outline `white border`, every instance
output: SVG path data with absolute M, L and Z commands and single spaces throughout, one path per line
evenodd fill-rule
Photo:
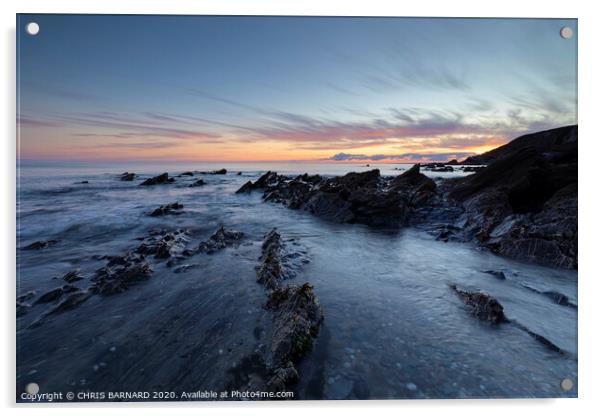
M 602 131 L 600 97 L 600 75 L 602 71 L 600 60 L 602 21 L 593 1 L 563 1 L 527 2 L 523 0 L 500 0 L 496 2 L 465 0 L 442 1 L 426 0 L 407 2 L 398 1 L 314 0 L 295 1 L 261 0 L 197 0 L 88 0 L 79 2 L 64 0 L 4 0 L 0 2 L 3 33 L 1 68 L 4 96 L 1 102 L 4 131 L 2 139 L 2 202 L 0 255 L 3 269 L 3 341 L 0 345 L 3 361 L 0 385 L 1 404 L 9 409 L 10 413 L 32 413 L 37 410 L 49 414 L 103 414 L 107 412 L 129 414 L 137 407 L 142 407 L 145 414 L 161 414 L 174 410 L 198 414 L 243 412 L 248 415 L 274 413 L 291 415 L 312 413 L 341 412 L 352 415 L 363 414 L 373 408 L 380 413 L 397 415 L 401 412 L 453 415 L 482 414 L 507 416 L 511 413 L 529 411 L 548 415 L 587 414 L 601 408 L 598 391 L 601 347 L 600 313 L 601 275 L 596 261 L 600 254 L 600 224 L 598 211 L 601 206 L 599 168 L 602 151 Z M 579 279 L 579 399 L 547 400 L 391 401 L 347 402 L 244 403 L 146 404 L 62 405 L 14 406 L 15 376 L 15 315 L 14 303 L 15 259 L 15 18 L 16 12 L 42 13 L 204 14 L 249 14 L 316 15 L 512 17 L 557 17 L 579 18 L 579 134 L 580 138 L 579 171 L 580 190 L 579 201 L 579 256 L 580 260 Z

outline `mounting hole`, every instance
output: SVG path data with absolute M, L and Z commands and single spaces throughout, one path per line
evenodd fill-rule
M 561 388 L 565 391 L 570 391 L 573 387 L 573 383 L 571 379 L 567 378 L 566 378 L 562 380 L 560 384 Z
M 560 31 L 560 36 L 564 39 L 568 39 L 572 38 L 573 34 L 573 31 L 571 27 L 565 26 L 566 27 L 562 27 Z
M 39 385 L 36 383 L 30 383 L 26 385 L 25 389 L 28 394 L 34 395 L 38 393 L 39 391 Z
M 40 29 L 39 25 L 35 22 L 31 22 L 26 25 L 26 31 L 29 35 L 34 36 L 38 34 Z

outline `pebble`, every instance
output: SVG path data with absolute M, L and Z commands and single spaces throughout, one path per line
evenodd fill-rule
M 411 383 L 407 383 L 406 386 L 409 390 L 413 391 L 417 390 L 417 386 L 414 383 L 410 382 Z

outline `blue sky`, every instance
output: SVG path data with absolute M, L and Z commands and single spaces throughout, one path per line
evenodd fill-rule
M 18 73 L 20 158 L 42 159 L 299 160 L 441 160 L 486 151 L 524 133 L 576 123 L 576 90 L 577 28 L 575 20 L 497 19 L 235 17 L 68 15 L 18 15 Z M 40 34 L 29 37 L 23 29 L 30 20 L 40 24 Z M 576 35 L 567 41 L 558 35 L 562 26 L 570 26 Z

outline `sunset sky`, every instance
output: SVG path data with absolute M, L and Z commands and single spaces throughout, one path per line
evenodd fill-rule
M 409 162 L 460 158 L 494 148 L 521 134 L 576 123 L 577 33 L 576 20 L 353 18 L 42 15 L 20 15 L 17 22 L 19 158 L 26 159 L 55 160 L 170 160 L 237 161 L 300 160 L 342 161 L 353 160 Z M 34 37 L 23 31 L 30 20 L 40 24 L 40 33 Z M 562 26 L 572 26 L 575 36 L 567 41 L 558 35 Z

